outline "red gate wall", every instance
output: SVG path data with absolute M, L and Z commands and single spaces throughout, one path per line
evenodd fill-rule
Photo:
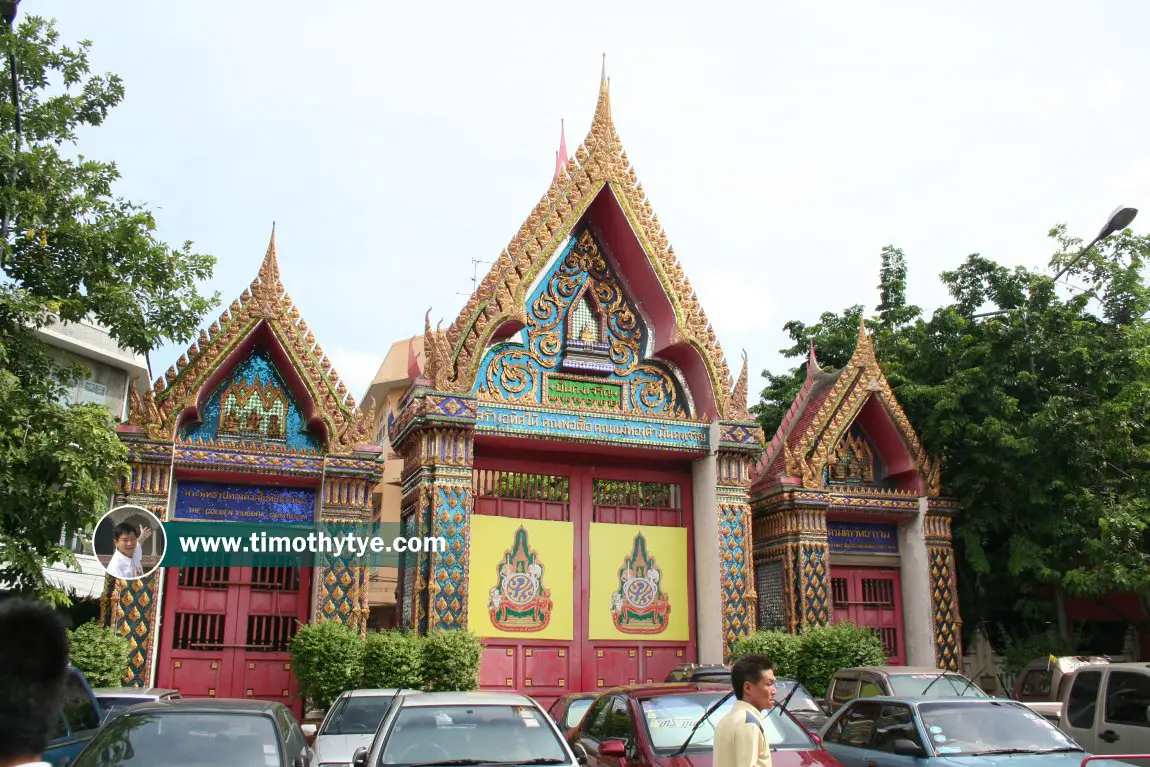
M 688 470 L 662 470 L 614 465 L 608 467 L 577 463 L 545 463 L 521 460 L 476 457 L 475 513 L 516 518 L 573 522 L 574 531 L 575 597 L 573 620 L 573 641 L 487 638 L 479 675 L 481 689 L 515 690 L 530 695 L 546 706 L 558 697 L 570 693 L 599 690 L 619 685 L 663 681 L 674 666 L 696 659 L 691 475 Z M 588 545 L 591 522 L 680 527 L 687 528 L 687 561 L 689 642 L 672 642 L 638 639 L 631 641 L 590 640 L 589 635 L 590 570 Z M 671 484 L 677 488 L 672 501 L 656 507 L 621 504 L 594 504 L 594 480 Z M 499 497 L 489 493 L 497 474 L 529 475 L 523 482 L 545 484 L 539 475 L 568 478 L 568 500 L 547 499 L 543 492 L 536 499 Z
M 295 679 L 291 671 L 289 645 L 300 624 L 309 621 L 312 568 L 264 567 L 199 567 L 167 570 L 163 595 L 163 616 L 157 643 L 157 687 L 179 689 L 185 697 L 249 698 L 283 702 L 299 716 L 303 714 Z
M 858 625 L 877 629 L 885 647 L 890 665 L 905 665 L 904 635 L 899 570 L 862 567 L 835 567 L 832 561 L 831 578 L 833 606 L 833 618 L 835 622 L 846 620 Z

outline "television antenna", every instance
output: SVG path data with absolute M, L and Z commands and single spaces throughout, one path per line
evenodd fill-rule
M 457 292 L 457 295 L 461 295 L 472 296 L 477 288 L 478 278 L 478 268 L 479 264 L 492 264 L 496 262 L 472 258 L 471 261 L 473 265 L 473 274 L 471 279 L 472 287 L 471 291 L 467 292 Z

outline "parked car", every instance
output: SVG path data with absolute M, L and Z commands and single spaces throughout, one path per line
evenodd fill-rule
M 352 758 L 353 767 L 387 764 L 468 764 L 516 762 L 571 767 L 579 764 L 556 724 L 538 703 L 525 695 L 507 692 L 442 692 L 411 694 L 404 692 L 396 698 L 369 746 L 358 748 Z
M 712 758 L 714 727 L 731 709 L 736 699 L 730 697 L 699 726 L 695 726 L 708 709 L 731 690 L 729 685 L 698 683 L 657 684 L 614 688 L 601 693 L 576 729 L 568 733 L 568 741 L 582 764 L 599 765 L 622 763 L 655 767 L 710 767 Z M 785 709 L 777 706 L 763 713 L 774 767 L 838 767 L 837 763 L 821 746 L 816 736 L 809 732 Z
M 307 723 L 301 725 L 302 731 L 315 750 L 319 764 L 350 764 L 357 747 L 370 745 L 375 733 L 392 704 L 399 689 L 358 689 L 342 693 L 333 703 L 319 726 Z
M 1032 661 L 1024 667 L 1017 677 L 1011 693 L 1011 697 L 1024 703 L 1037 712 L 1058 723 L 1062 711 L 1062 700 L 1066 682 L 1074 670 L 1088 664 L 1105 664 L 1110 662 L 1108 657 L 1100 656 L 1065 656 L 1054 658 L 1040 658 Z
M 881 696 L 852 701 L 844 706 L 824 725 L 821 734 L 824 746 L 845 767 L 904 767 L 913 763 L 921 767 L 951 767 L 956 764 L 993 766 L 1007 763 L 1013 767 L 1079 767 L 1089 754 L 1046 719 L 1019 702 L 1001 698 L 944 697 L 934 698 Z M 1090 763 L 1098 767 L 1126 767 L 1119 762 L 1106 760 Z
M 43 761 L 58 767 L 71 764 L 73 760 L 85 747 L 99 729 L 103 716 L 100 705 L 84 676 L 78 669 L 70 666 L 66 679 L 64 701 L 57 727 L 42 756 Z
M 1103 755 L 1150 754 L 1150 664 L 1143 662 L 1128 663 L 1110 663 L 1080 666 L 1071 673 L 1062 699 L 1063 709 L 1058 727 L 1092 753 Z
M 702 665 L 701 664 L 683 664 L 676 667 L 669 673 L 665 681 L 669 683 L 685 682 L 718 683 L 730 685 L 731 671 L 728 666 L 714 664 L 710 665 Z
M 291 710 L 279 702 L 204 698 L 185 698 L 142 703 L 122 710 L 108 719 L 70 767 L 114 767 L 120 765 L 210 765 L 216 767 L 311 767 L 318 765 Z
M 552 705 L 548 712 L 559 728 L 565 732 L 578 725 L 598 693 L 591 692 L 589 693 L 574 693 L 558 698 Z
M 149 701 L 177 699 L 182 697 L 178 690 L 161 688 L 112 687 L 94 689 L 93 693 L 99 702 L 105 720 L 112 714 L 130 706 Z
M 986 698 L 990 697 L 971 680 L 960 674 L 933 667 L 884 666 L 848 668 L 836 672 L 826 692 L 825 705 L 828 714 L 834 714 L 844 703 L 857 698 L 869 698 L 879 696 L 919 697 L 948 697 L 953 696 Z

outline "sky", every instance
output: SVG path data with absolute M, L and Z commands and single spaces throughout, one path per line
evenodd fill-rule
M 562 119 L 572 155 L 590 127 L 605 53 L 615 123 L 628 155 L 737 375 L 741 348 L 750 356 L 752 403 L 762 387 L 761 371 L 787 369 L 785 321 L 815 322 L 821 312 L 876 303 L 880 250 L 893 243 L 907 254 L 909 300 L 929 310 L 948 301 L 938 275 L 976 252 L 1005 264 L 1044 268 L 1055 249 L 1046 234 L 1057 222 L 1089 241 L 1119 204 L 1146 209 L 1150 201 L 1150 49 L 1144 46 L 1150 11 L 1146 0 L 979 0 L 724 4 L 668 2 L 501 3 L 256 0 L 201 2 L 22 0 L 20 14 L 54 17 L 64 41 L 92 40 L 92 70 L 121 75 L 127 96 L 102 127 L 81 132 L 78 149 L 88 157 L 115 162 L 124 176 L 116 191 L 155 210 L 161 237 L 220 259 L 206 292 L 219 291 L 225 307 L 251 283 L 264 254 L 274 220 L 282 282 L 354 395 L 362 396 L 392 343 L 422 332 L 425 312 L 449 325 L 472 292 L 473 260 L 492 262 L 511 240 L 551 181 Z M 170 344 L 150 355 L 157 378 L 185 349 Z M 1150 211 L 1131 227 L 1146 232 Z

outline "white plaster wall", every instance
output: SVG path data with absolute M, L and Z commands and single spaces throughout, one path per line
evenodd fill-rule
M 693 462 L 692 473 L 695 579 L 696 643 L 699 664 L 718 664 L 723 662 L 722 598 L 717 495 L 717 448 L 720 438 L 719 422 L 715 421 L 710 427 L 708 455 Z
M 933 625 L 929 561 L 925 533 L 925 519 L 928 498 L 919 498 L 919 511 L 914 519 L 900 523 L 898 531 L 901 566 L 900 570 L 903 610 L 903 633 L 906 651 L 906 663 L 911 666 L 936 667 L 937 661 Z

